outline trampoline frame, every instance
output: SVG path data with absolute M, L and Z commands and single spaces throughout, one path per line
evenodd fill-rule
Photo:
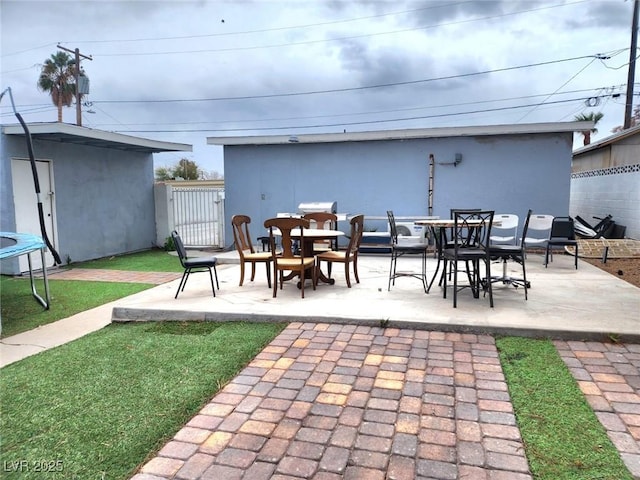
M 50 308 L 50 296 L 45 258 L 45 254 L 47 247 L 42 238 L 31 234 L 8 232 L 0 232 L 0 237 L 4 237 L 15 241 L 17 244 L 6 247 L 0 248 L 0 259 L 16 258 L 26 254 L 27 255 L 28 265 L 32 294 L 41 305 L 47 310 Z M 44 298 L 37 292 L 31 258 L 31 253 L 40 250 L 42 262 L 42 268 L 44 284 Z

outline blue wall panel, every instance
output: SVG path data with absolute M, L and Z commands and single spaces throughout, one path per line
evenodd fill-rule
M 51 160 L 53 168 L 54 196 L 58 244 L 56 246 L 63 262 L 69 258 L 75 262 L 151 248 L 155 243 L 155 209 L 153 192 L 154 176 L 152 154 L 45 141 L 33 139 L 34 151 L 37 158 Z M 16 223 L 8 211 L 13 210 L 11 175 L 11 157 L 27 158 L 24 138 L 2 135 L 2 228 L 12 231 Z
M 386 231 L 386 222 L 367 222 L 365 216 L 383 216 L 390 208 L 397 216 L 428 215 L 429 153 L 435 156 L 434 177 L 433 214 L 447 218 L 451 208 L 492 208 L 498 213 L 516 213 L 523 218 L 530 207 L 534 212 L 567 216 L 569 208 L 572 133 L 553 134 L 533 134 L 325 143 L 296 143 L 280 145 L 224 146 L 225 188 L 226 192 L 225 211 L 227 227 L 232 215 L 242 213 L 252 217 L 252 236 L 263 235 L 263 221 L 281 212 L 296 212 L 299 202 L 337 201 L 339 212 L 351 214 L 363 213 L 368 225 Z M 456 153 L 462 154 L 462 162 L 456 166 L 448 164 L 454 161 Z M 230 226 L 227 230 L 226 243 L 229 247 L 233 242 Z

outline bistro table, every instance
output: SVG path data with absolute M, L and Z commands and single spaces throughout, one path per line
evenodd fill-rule
M 417 220 L 413 223 L 420 226 L 428 226 L 431 230 L 436 244 L 437 258 L 437 265 L 433 276 L 427 287 L 427 293 L 429 293 L 430 289 L 438 274 L 442 260 L 442 255 L 444 247 L 446 243 L 446 230 L 455 227 L 455 219 L 427 219 L 425 220 Z M 481 224 L 481 220 L 466 220 L 467 225 Z M 491 225 L 500 226 L 500 221 L 494 221 Z M 447 274 L 443 270 L 442 275 Z
M 334 240 L 346 234 L 340 230 L 324 229 L 304 228 L 304 238 L 301 246 L 301 250 L 304 257 L 313 257 L 314 247 L 314 243 L 320 240 Z M 332 285 L 336 282 L 324 274 L 318 264 L 316 267 L 317 280 Z M 296 228 L 291 231 L 291 237 L 295 239 L 300 239 L 301 235 L 300 229 Z M 280 232 L 276 229 L 274 229 L 274 235 L 280 235 Z M 296 274 L 292 273 L 289 277 L 285 277 L 288 281 L 290 279 Z

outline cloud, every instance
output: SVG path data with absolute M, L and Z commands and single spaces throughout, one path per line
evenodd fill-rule
M 530 110 L 524 121 L 565 121 L 589 109 L 581 102 L 461 115 L 455 113 L 505 106 L 557 100 L 564 91 L 585 89 L 584 97 L 598 94 L 600 87 L 625 84 L 632 2 L 616 1 L 456 1 L 370 0 L 318 1 L 314 0 L 268 1 L 75 1 L 51 0 L 42 2 L 2 0 L 1 33 L 2 86 L 11 86 L 27 121 L 54 121 L 56 116 L 49 98 L 35 88 L 40 64 L 54 52 L 58 41 L 94 58 L 82 63 L 91 81 L 92 114 L 85 114 L 86 125 L 109 130 L 152 130 L 132 135 L 193 144 L 195 161 L 222 171 L 221 150 L 204 144 L 207 136 L 305 133 L 313 132 L 516 122 Z M 598 126 L 602 136 L 622 121 L 620 100 L 604 97 L 597 108 L 606 114 Z M 496 69 L 616 51 L 620 54 L 604 62 L 592 58 L 482 75 L 470 74 Z M 369 89 L 359 87 L 440 78 L 448 79 Z M 377 122 L 414 116 L 424 118 L 404 121 L 350 125 L 355 122 Z M 1 106 L 2 122 L 11 122 L 5 102 Z M 75 120 L 74 108 L 65 109 L 65 122 Z M 301 95 L 297 93 L 341 89 L 353 90 Z M 523 97 L 521 101 L 505 101 L 510 97 Z M 173 134 L 164 130 L 186 130 Z M 159 103 L 154 100 L 183 100 Z
M 579 16 L 566 20 L 566 29 L 589 29 L 604 28 L 608 29 L 627 28 L 630 34 L 631 26 L 631 19 L 628 6 L 623 2 L 605 1 L 607 2 L 597 2 L 594 4 L 589 4 L 585 5 Z

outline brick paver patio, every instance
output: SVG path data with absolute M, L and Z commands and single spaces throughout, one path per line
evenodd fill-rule
M 636 478 L 640 478 L 640 345 L 632 344 L 606 344 L 598 342 L 556 341 L 555 345 L 564 361 L 576 380 L 581 390 L 607 432 L 608 436 L 619 452 L 627 467 Z
M 169 479 L 318 479 L 448 479 L 527 480 L 531 477 L 493 338 L 488 336 L 323 324 L 294 323 L 289 326 L 225 387 L 134 476 L 134 480 Z
M 156 285 L 172 281 L 181 277 L 183 273 L 167 272 L 146 272 L 100 269 L 91 269 L 73 268 L 71 269 L 62 269 L 49 273 L 49 278 L 55 280 L 71 280 L 94 281 L 137 283 L 146 283 Z

